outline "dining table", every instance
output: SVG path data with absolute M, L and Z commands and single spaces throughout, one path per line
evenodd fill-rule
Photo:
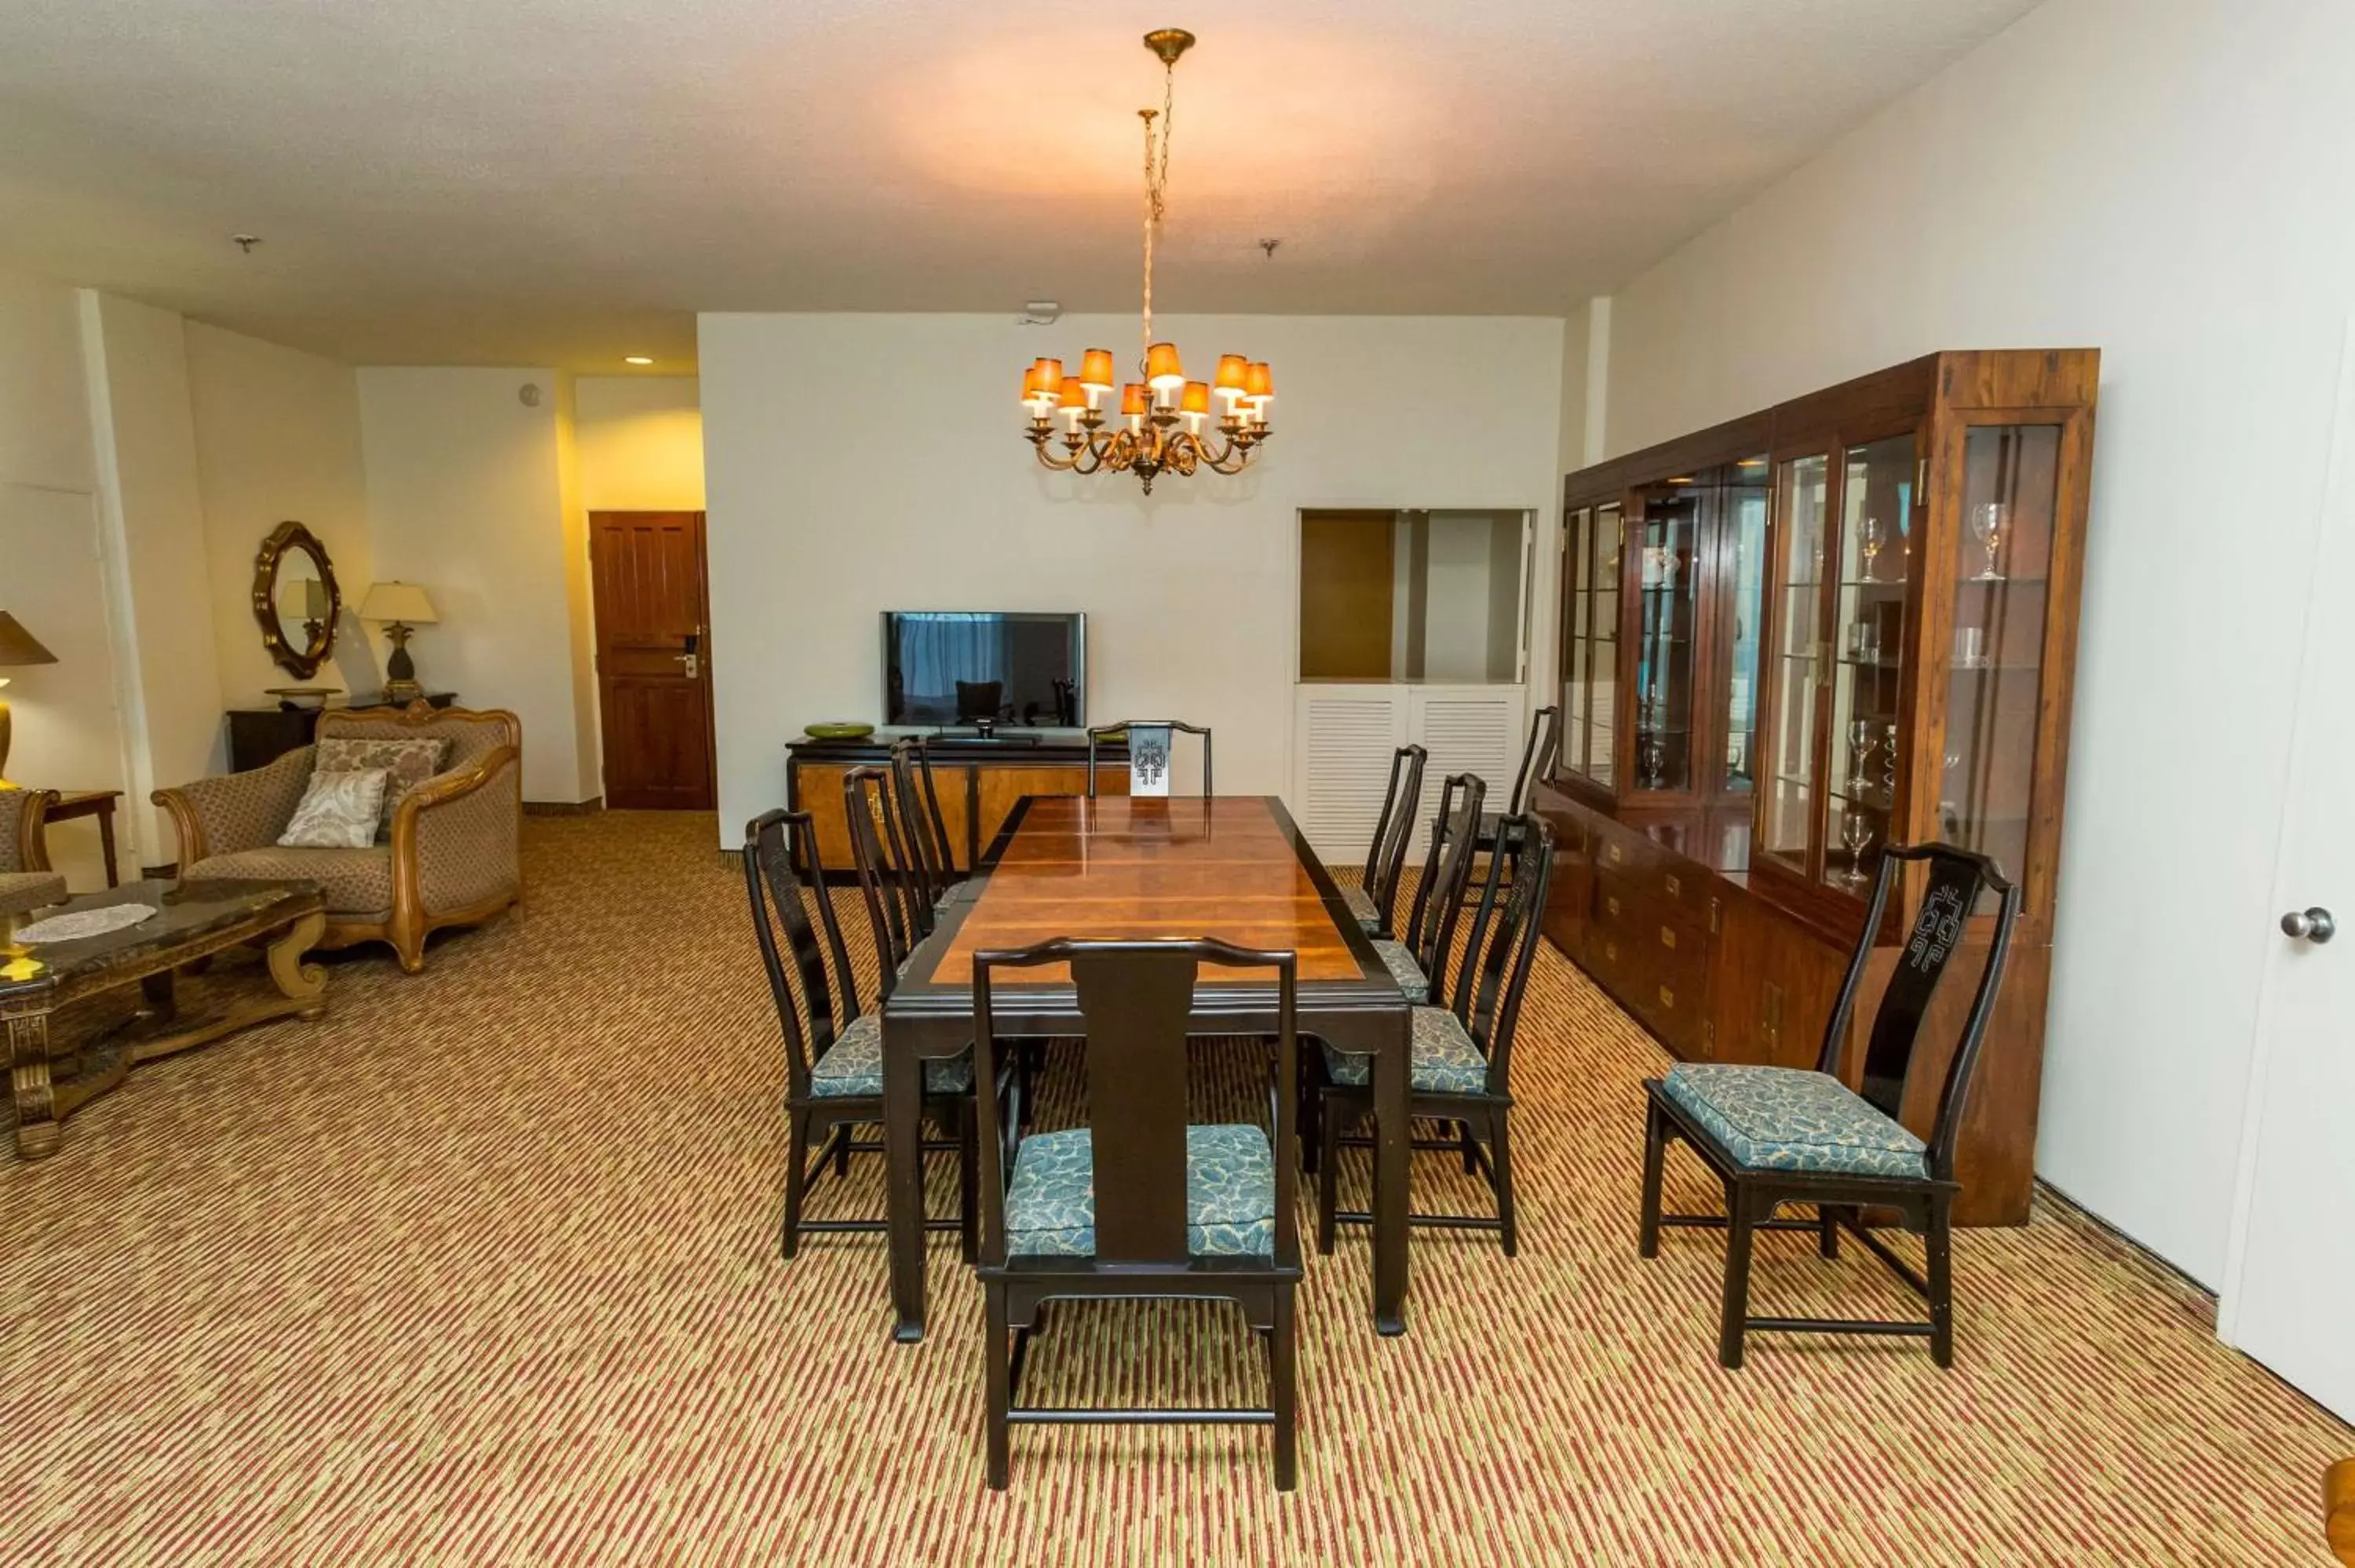
M 1252 948 L 1292 950 L 1296 956 L 1295 1027 L 1305 1049 L 1314 1042 L 1371 1057 L 1375 1104 L 1372 1304 L 1378 1331 L 1402 1334 L 1408 1278 L 1410 1006 L 1336 883 L 1279 799 L 1257 796 L 1092 798 L 1036 795 L 1020 799 L 970 876 L 957 886 L 881 1006 L 889 1239 L 895 1339 L 912 1344 L 924 1336 L 926 1297 L 922 1108 L 922 1063 L 960 1054 L 973 1042 L 975 954 L 1019 948 L 1056 937 L 1126 940 L 1214 938 Z M 1084 1033 L 1076 992 L 1063 966 L 996 977 L 992 1008 L 998 1038 L 1070 1038 Z M 1229 972 L 1197 984 L 1189 1035 L 1272 1037 L 1278 1032 L 1275 975 Z

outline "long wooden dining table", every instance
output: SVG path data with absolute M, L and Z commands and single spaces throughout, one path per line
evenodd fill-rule
M 1375 1105 L 1373 1312 L 1379 1332 L 1403 1333 L 1408 1270 L 1410 1008 L 1341 894 L 1280 800 L 1271 797 L 1150 798 L 1032 796 L 1022 798 L 970 878 L 960 885 L 881 1009 L 891 1287 L 897 1340 L 912 1343 L 923 1338 L 926 1298 L 921 1089 L 923 1060 L 957 1055 L 973 1039 L 975 953 L 1019 948 L 1055 937 L 1136 939 L 1213 937 L 1251 948 L 1296 953 L 1296 1026 L 1302 1038 L 1372 1057 Z M 993 988 L 996 1034 L 1012 1038 L 1074 1037 L 1083 1026 L 1067 969 L 1057 966 L 997 978 Z M 1239 971 L 1198 985 L 1189 1032 L 1199 1036 L 1275 1034 L 1275 974 Z

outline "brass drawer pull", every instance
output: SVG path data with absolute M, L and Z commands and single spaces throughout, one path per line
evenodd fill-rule
M 1615 963 L 1618 958 L 1618 951 L 1615 942 L 1607 940 L 1604 944 L 1604 953 L 1607 960 Z
M 1664 878 L 1665 889 L 1670 897 L 1680 897 L 1680 882 L 1678 876 L 1671 874 Z
M 1658 988 L 1657 994 L 1662 1004 L 1671 1009 L 1675 1006 L 1675 999 L 1673 991 L 1668 986 L 1663 985 Z
M 1616 843 L 1612 843 L 1606 847 L 1607 858 L 1614 864 L 1622 863 L 1624 860 L 1624 850 L 1622 846 Z
M 1676 934 L 1670 927 L 1663 926 L 1659 931 L 1660 943 L 1667 948 L 1674 950 L 1678 945 Z
M 1619 899 L 1614 895 L 1606 895 L 1605 902 L 1606 910 L 1611 917 L 1616 918 L 1620 916 L 1621 908 Z

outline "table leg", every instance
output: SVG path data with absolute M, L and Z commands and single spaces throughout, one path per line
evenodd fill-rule
M 1408 1288 L 1411 1133 L 1409 1112 L 1412 1066 L 1410 1014 L 1402 1010 L 1379 1025 L 1388 1037 L 1374 1057 L 1372 1075 L 1376 1115 L 1373 1209 L 1374 1255 L 1374 1311 L 1378 1333 L 1393 1336 L 1405 1333 L 1404 1305 Z
M 58 1151 L 60 1137 L 48 1051 L 48 1019 L 45 1013 L 11 1018 L 6 1021 L 8 1055 L 16 1119 L 16 1140 L 19 1156 L 28 1161 L 48 1157 Z
M 887 1213 L 895 1340 L 904 1343 L 921 1342 L 924 1332 L 926 1284 L 922 1109 L 922 1062 L 908 1045 L 915 1026 L 886 1020 L 883 1025 L 884 1138 L 887 1170 Z
M 303 963 L 304 957 L 323 938 L 327 918 L 324 912 L 313 912 L 296 920 L 267 948 L 268 969 L 282 995 L 290 1000 L 313 1003 L 295 1013 L 304 1020 L 323 1017 L 326 1010 L 324 995 L 328 979 L 323 965 Z
M 101 803 L 97 813 L 106 879 L 109 888 L 119 886 L 117 854 L 112 817 L 112 802 L 109 800 Z

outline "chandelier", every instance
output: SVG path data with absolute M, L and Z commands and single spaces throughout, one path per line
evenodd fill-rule
M 1060 359 L 1039 357 L 1024 375 L 1022 400 L 1031 418 L 1026 432 L 1043 467 L 1089 475 L 1106 469 L 1135 473 L 1148 495 L 1157 476 L 1167 471 L 1189 476 L 1204 466 L 1222 474 L 1240 473 L 1271 433 L 1272 378 L 1269 365 L 1222 354 L 1211 382 L 1187 379 L 1176 344 L 1154 341 L 1152 315 L 1155 239 L 1164 213 L 1174 99 L 1174 64 L 1196 40 L 1190 32 L 1166 28 L 1146 35 L 1143 42 L 1165 65 L 1165 102 L 1160 111 L 1144 108 L 1146 193 L 1141 379 L 1120 387 L 1119 424 L 1110 424 L 1104 403 L 1114 388 L 1114 354 L 1102 348 L 1086 349 L 1077 376 L 1066 376 Z M 1205 433 L 1215 418 L 1215 439 Z

